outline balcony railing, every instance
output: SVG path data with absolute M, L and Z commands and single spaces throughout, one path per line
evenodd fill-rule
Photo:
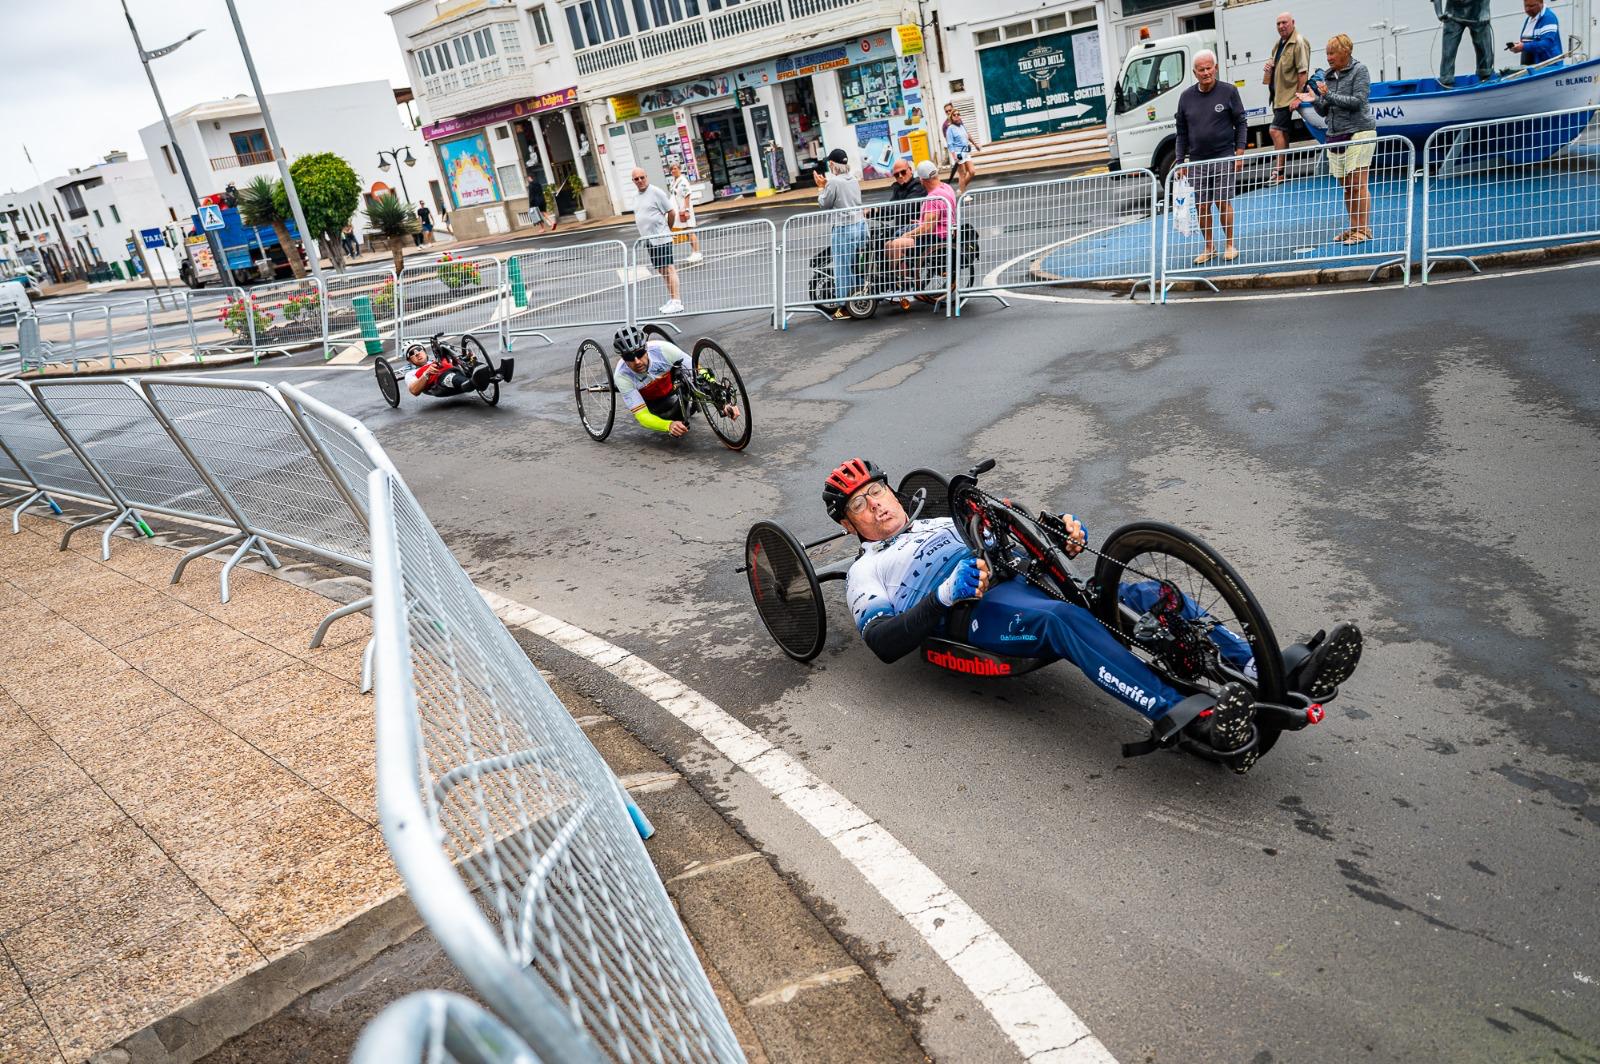
M 263 164 L 275 161 L 276 157 L 271 149 L 261 151 L 211 158 L 211 166 L 214 171 Z
M 579 75 L 590 75 L 702 47 L 710 41 L 726 40 L 781 25 L 785 22 L 811 18 L 865 3 L 869 0 L 766 0 L 676 23 L 669 27 L 576 52 L 575 59 Z

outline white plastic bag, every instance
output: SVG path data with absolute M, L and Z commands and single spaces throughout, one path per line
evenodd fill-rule
M 1179 175 L 1172 183 L 1172 201 L 1170 207 L 1174 227 L 1183 236 L 1194 236 L 1199 230 L 1194 188 L 1185 176 Z

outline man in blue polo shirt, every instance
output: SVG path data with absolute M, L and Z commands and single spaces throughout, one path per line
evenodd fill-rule
M 1518 41 L 1507 43 L 1507 49 L 1519 53 L 1523 66 L 1533 66 L 1555 58 L 1562 54 L 1563 49 L 1558 19 L 1554 12 L 1547 7 L 1543 0 L 1524 0 L 1525 21 Z

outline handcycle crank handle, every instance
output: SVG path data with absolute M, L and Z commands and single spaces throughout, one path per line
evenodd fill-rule
M 976 477 L 993 470 L 997 462 L 991 458 L 982 461 L 969 469 L 969 476 Z
M 842 530 L 835 533 L 802 545 L 802 550 L 809 550 L 844 537 L 851 533 Z M 749 565 L 743 565 L 735 569 L 735 574 L 741 574 L 748 571 Z

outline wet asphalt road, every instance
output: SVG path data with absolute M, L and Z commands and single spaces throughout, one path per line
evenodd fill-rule
M 722 450 L 702 427 L 677 444 L 620 423 L 607 444 L 590 443 L 576 421 L 570 386 L 575 333 L 556 348 L 520 347 L 516 380 L 496 410 L 469 398 L 384 407 L 367 373 L 288 373 L 374 428 L 453 549 L 480 583 L 598 633 L 666 669 L 781 745 L 888 828 L 990 922 L 1122 1061 L 1600 1061 L 1600 739 L 1600 587 L 1590 542 L 1600 522 L 1600 265 L 1421 288 L 1244 300 L 1188 299 L 1163 308 L 1114 300 L 972 308 L 956 322 L 923 311 L 839 324 L 804 318 L 778 334 L 758 315 L 686 323 L 687 335 L 714 334 L 737 360 L 754 397 L 755 441 L 742 455 Z M 1086 517 L 1093 543 L 1127 519 L 1164 518 L 1202 534 L 1243 572 L 1284 640 L 1341 618 L 1361 623 L 1368 655 L 1321 726 L 1288 736 L 1244 778 L 1176 753 L 1122 761 L 1118 744 L 1141 737 L 1140 721 L 1066 664 L 1001 682 L 964 679 L 909 659 L 884 667 L 855 638 L 838 586 L 829 584 L 829 646 L 809 667 L 784 659 L 762 630 L 736 566 L 746 526 L 772 516 L 804 536 L 828 530 L 817 495 L 826 468 L 861 453 L 899 474 L 920 464 L 952 471 L 994 456 L 989 487 Z M 944 1060 L 1016 1059 L 970 995 L 831 849 L 663 712 L 553 649 L 549 661 L 606 700 L 764 847 L 919 1025 L 931 1055 Z

